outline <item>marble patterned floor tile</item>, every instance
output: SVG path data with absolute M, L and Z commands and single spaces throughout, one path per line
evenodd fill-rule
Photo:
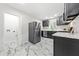
M 45 38 L 42 37 L 41 40 L 42 41 L 36 44 L 32 44 L 29 42 L 27 42 L 21 45 L 16 47 L 17 48 L 12 48 L 8 47 L 2 50 L 0 50 L 0 56 L 53 56 L 53 39 Z

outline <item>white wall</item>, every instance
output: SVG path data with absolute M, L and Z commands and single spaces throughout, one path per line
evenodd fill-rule
M 0 51 L 2 47 L 2 43 L 3 33 L 3 16 L 1 11 L 0 14 Z
M 19 41 L 23 43 L 28 40 L 28 22 L 33 19 L 31 18 L 26 14 L 22 13 L 24 12 L 18 11 L 18 10 L 4 4 L 0 4 L 0 47 L 3 47 L 2 46 L 3 41 L 4 43 L 3 39 L 4 31 L 3 32 L 4 26 L 4 17 L 3 16 L 5 12 L 8 13 L 19 16 L 20 18 L 20 22 L 19 25 L 20 23 L 19 28 Z M 21 38 L 22 38 L 22 39 L 21 40 Z M 0 49 L 1 49 L 2 48 L 0 48 Z

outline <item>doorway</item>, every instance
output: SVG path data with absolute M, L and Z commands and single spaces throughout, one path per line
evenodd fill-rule
M 3 42 L 5 46 L 5 47 L 9 48 L 9 47 L 13 48 L 17 47 L 18 43 L 17 40 L 18 42 L 18 36 L 19 24 L 19 17 L 12 14 L 6 13 L 4 15 L 4 38 Z

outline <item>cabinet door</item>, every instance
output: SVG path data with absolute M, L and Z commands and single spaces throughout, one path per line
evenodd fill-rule
M 54 55 L 57 56 L 79 56 L 79 40 L 75 39 L 64 38 L 58 37 L 54 37 Z

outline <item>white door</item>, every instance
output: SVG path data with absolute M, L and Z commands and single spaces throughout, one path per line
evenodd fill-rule
M 11 14 L 5 13 L 4 16 L 4 40 L 3 40 L 5 47 L 9 48 L 7 47 L 15 48 L 17 46 L 18 36 L 18 29 L 19 25 L 18 27 L 19 23 L 19 17 Z

